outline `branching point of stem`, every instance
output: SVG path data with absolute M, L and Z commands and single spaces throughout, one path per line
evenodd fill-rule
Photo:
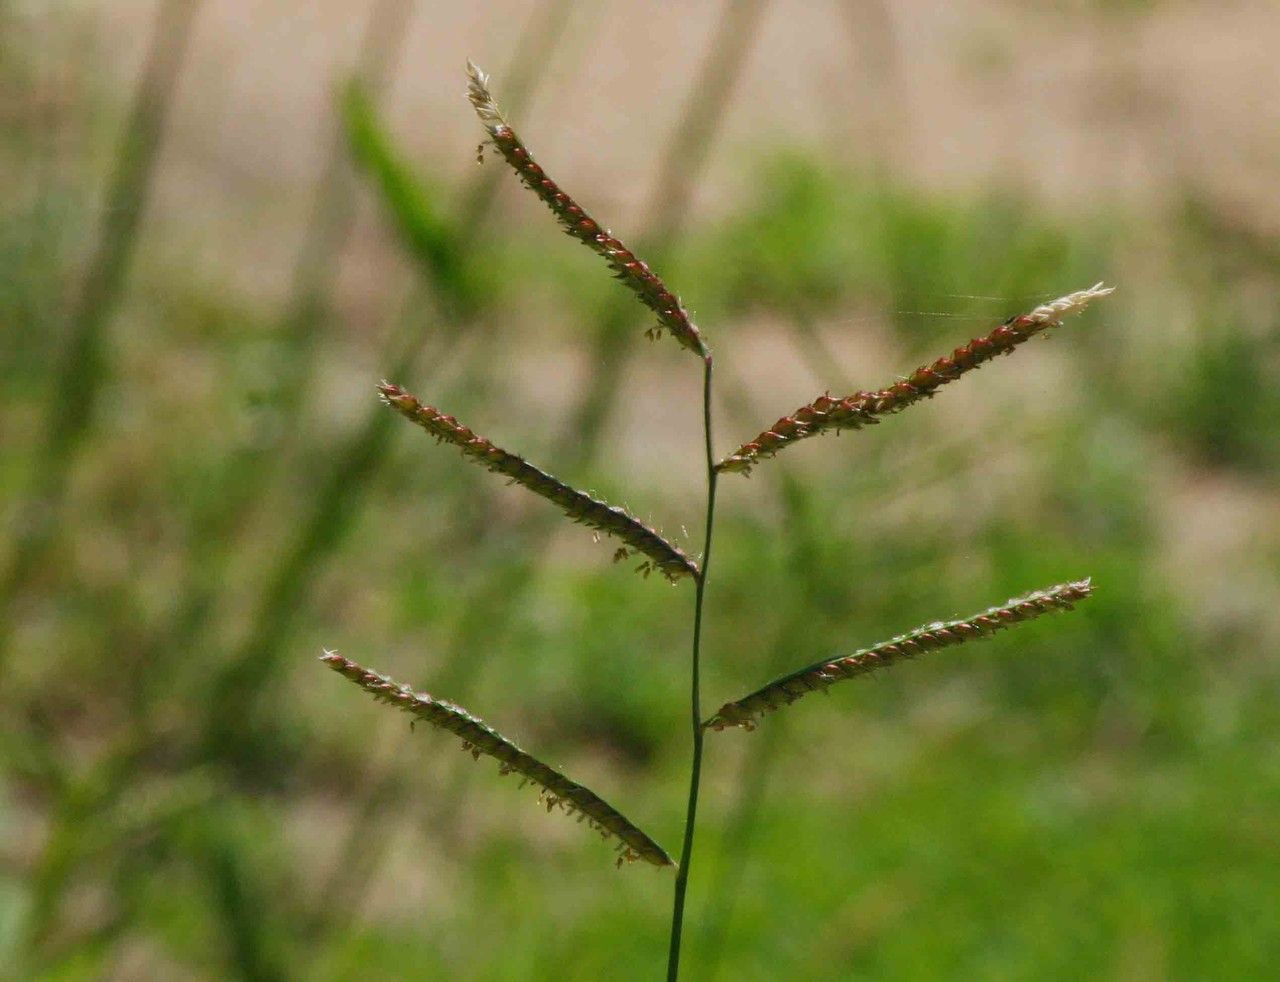
M 674 893 L 668 964 L 668 982 L 675 982 L 678 978 L 686 894 L 693 850 L 705 730 L 701 721 L 700 696 L 700 674 L 701 640 L 705 594 L 713 537 L 718 474 L 715 464 L 712 429 L 712 399 L 713 361 L 710 351 L 704 352 L 703 421 L 707 486 L 704 544 L 700 574 L 696 583 L 695 609 L 691 657 L 691 695 L 692 759 L 685 828 Z

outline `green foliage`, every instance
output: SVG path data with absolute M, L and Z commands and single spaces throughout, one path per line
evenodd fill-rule
M 456 224 L 440 212 L 439 195 L 413 174 L 408 163 L 396 149 L 363 86 L 353 79 L 345 88 L 342 97 L 342 117 L 353 158 L 366 173 L 379 196 L 383 208 L 409 253 L 432 284 L 449 292 L 460 316 L 466 316 L 478 301 Z
M 1273 475 L 1280 471 L 1280 389 L 1274 383 L 1280 376 L 1280 318 L 1256 332 L 1250 318 L 1212 308 L 1205 311 L 1192 346 L 1183 355 L 1179 376 L 1174 381 L 1174 390 L 1161 421 L 1208 466 L 1235 468 L 1248 473 Z

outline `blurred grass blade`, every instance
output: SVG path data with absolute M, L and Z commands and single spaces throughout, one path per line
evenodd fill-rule
M 435 727 L 451 732 L 463 740 L 463 747 L 477 760 L 482 753 L 498 760 L 501 774 L 515 772 L 543 789 L 542 800 L 549 811 L 558 806 L 567 813 L 584 815 L 605 838 L 616 835 L 620 841 L 619 864 L 640 859 L 660 867 L 674 865 L 667 853 L 645 833 L 597 795 L 521 749 L 509 739 L 496 732 L 482 720 L 456 705 L 413 690 L 332 652 L 326 652 L 321 660 L 332 669 L 370 693 L 379 701 L 394 706 Z
M 323 168 L 313 193 L 313 203 L 293 269 L 291 293 L 280 328 L 280 342 L 269 375 L 273 382 L 264 402 L 279 408 L 279 431 L 288 432 L 301 407 L 302 393 L 307 391 L 332 307 L 333 286 L 342 251 L 351 234 L 356 208 L 355 185 L 348 156 L 343 106 L 337 113 L 325 112 L 326 140 Z M 408 24 L 415 5 L 414 0 L 375 0 L 371 5 L 354 71 L 364 92 L 373 97 L 387 85 L 400 65 Z
M 255 739 L 246 718 L 257 721 L 256 709 L 267 701 L 269 685 L 263 682 L 276 673 L 284 656 L 283 644 L 296 620 L 303 594 L 358 518 L 366 493 L 389 445 L 393 419 L 380 407 L 375 405 L 336 451 L 328 450 L 335 463 L 322 477 L 313 503 L 291 532 L 289 541 L 267 579 L 245 639 L 219 668 L 210 686 L 209 711 L 205 714 L 202 741 L 206 753 L 240 765 L 252 764 Z M 397 378 L 415 375 L 424 357 L 424 339 L 438 339 L 441 353 L 431 361 L 436 372 L 441 369 L 469 322 L 454 311 L 460 290 L 442 281 L 435 294 L 417 289 L 396 318 L 380 360 Z M 518 46 L 514 61 L 526 86 L 515 94 L 523 100 L 535 86 L 560 39 L 567 6 L 557 2 L 531 21 Z M 469 255 L 476 245 L 474 235 L 497 183 L 477 177 L 457 222 L 457 240 Z M 434 298 L 434 314 L 446 320 L 435 336 L 423 328 L 422 308 L 431 306 Z
M 58 796 L 43 848 L 31 874 L 31 903 L 26 926 L 26 955 L 36 962 L 57 955 L 50 942 L 59 935 L 65 898 L 79 877 L 94 868 L 121 861 L 142 844 L 166 834 L 172 824 L 207 807 L 224 790 L 207 768 L 194 768 L 181 775 L 142 779 L 130 771 L 133 761 L 114 754 L 71 779 Z
M 285 657 L 284 641 L 297 616 L 299 601 L 325 559 L 345 537 L 357 518 L 359 500 L 386 452 L 391 437 L 391 417 L 384 412 L 369 415 L 335 454 L 339 463 L 324 476 L 309 508 L 298 524 L 262 590 L 247 636 L 231 656 L 219 665 L 207 687 L 207 701 L 203 718 L 204 754 L 230 764 L 254 767 L 260 734 L 253 731 L 255 708 L 270 699 L 270 682 Z
M 136 248 L 141 220 L 150 196 L 162 135 L 177 87 L 177 76 L 185 59 L 194 21 L 202 0 L 165 0 L 157 14 L 153 38 L 116 155 L 103 210 L 103 222 L 71 320 L 70 333 L 58 370 L 57 386 L 49 410 L 48 454 L 60 460 L 70 454 L 92 420 L 97 397 L 108 374 L 103 352 L 103 334 L 118 305 Z
M 342 97 L 342 116 L 347 139 L 352 155 L 374 185 L 383 208 L 395 226 L 406 247 L 432 285 L 438 288 L 459 286 L 465 265 L 465 257 L 458 244 L 452 223 L 441 215 L 433 195 L 421 181 L 414 176 L 408 163 L 397 153 L 365 87 L 358 79 L 347 84 Z
M 336 264 L 351 230 L 355 200 L 342 125 L 337 125 L 326 151 L 322 172 L 314 191 L 314 203 L 293 268 L 291 294 L 275 332 L 280 340 L 268 370 L 269 388 L 259 398 L 272 411 L 256 413 L 256 433 L 228 458 L 214 480 L 217 489 L 208 496 L 213 506 L 196 512 L 192 520 L 193 535 L 189 552 L 187 578 L 180 601 L 173 606 L 167 623 L 148 640 L 149 652 L 138 660 L 151 668 L 139 684 L 145 690 L 166 691 L 166 682 L 158 668 L 165 663 L 160 650 L 187 650 L 208 623 L 228 574 L 225 568 L 238 553 L 237 531 L 246 523 L 246 513 L 266 496 L 265 490 L 281 473 L 270 462 L 279 457 L 280 434 L 297 433 L 297 418 L 315 368 L 316 352 L 325 338 Z M 357 63 L 362 93 L 378 92 L 389 82 L 399 62 L 413 0 L 379 0 L 371 9 Z
M 1048 613 L 1072 609 L 1075 603 L 1092 595 L 1091 582 L 1087 579 L 1035 592 L 962 620 L 933 623 L 851 655 L 818 662 L 783 676 L 741 699 L 725 704 L 703 726 L 718 730 L 733 726 L 751 730 L 763 714 L 789 704 L 813 691 L 823 691 L 836 682 L 866 674 L 929 651 L 987 637 L 1001 630 Z
M 230 806 L 212 808 L 191 823 L 190 835 L 196 856 L 207 879 L 212 908 L 223 929 L 227 949 L 226 957 L 237 978 L 259 982 L 282 982 L 292 975 L 285 967 L 287 960 L 281 951 L 281 940 L 289 935 L 284 924 L 291 905 L 287 899 L 276 896 L 259 863 L 252 859 L 253 850 Z
M 102 211 L 102 222 L 52 382 L 46 413 L 45 445 L 37 459 L 30 492 L 17 523 L 18 533 L 14 555 L 0 587 L 0 602 L 7 602 L 28 578 L 53 540 L 72 458 L 93 421 L 99 396 L 110 373 L 104 350 L 104 334 L 118 306 L 136 247 L 141 219 L 150 195 L 162 135 L 201 0 L 165 0 L 157 12 L 152 39 L 116 155 Z M 0 663 L 6 658 L 9 617 L 0 617 Z

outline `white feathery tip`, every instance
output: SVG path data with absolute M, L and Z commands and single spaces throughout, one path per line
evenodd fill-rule
M 1024 320 L 1036 323 L 1059 323 L 1065 317 L 1082 312 L 1093 300 L 1107 296 L 1114 292 L 1115 287 L 1105 287 L 1101 281 L 1090 288 L 1072 293 L 1036 308 L 1025 316 Z
M 489 89 L 489 76 L 485 73 L 469 58 L 467 64 L 468 83 L 467 96 L 483 124 L 492 131 L 497 125 L 505 125 L 505 120 L 493 99 Z

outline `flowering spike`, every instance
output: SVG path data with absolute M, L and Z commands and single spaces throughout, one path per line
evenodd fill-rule
M 621 842 L 619 864 L 640 859 L 659 867 L 675 865 L 667 853 L 646 834 L 589 789 L 572 781 L 559 772 L 520 749 L 517 745 L 459 706 L 413 690 L 333 652 L 326 651 L 320 660 L 374 696 L 376 700 L 394 706 L 435 727 L 449 731 L 462 739 L 462 748 L 477 759 L 483 754 L 498 760 L 500 774 L 516 773 L 541 788 L 540 800 L 549 811 L 558 806 L 567 813 L 585 817 L 605 839 L 615 834 Z
M 682 551 L 620 507 L 613 506 L 569 486 L 517 456 L 499 448 L 451 417 L 430 406 L 425 405 L 396 385 L 384 381 L 379 387 L 382 398 L 390 406 L 440 440 L 455 445 L 466 455 L 492 471 L 502 474 L 555 504 L 574 521 L 619 539 L 627 550 L 640 553 L 649 558 L 640 568 L 646 572 L 655 569 L 673 582 L 686 575 L 700 576 L 699 566 Z M 614 557 L 621 558 L 622 548 Z
M 986 637 L 1000 630 L 1054 611 L 1072 609 L 1075 602 L 1088 598 L 1092 593 L 1091 581 L 1086 579 L 1035 592 L 959 621 L 935 622 L 877 645 L 840 658 L 818 662 L 784 676 L 743 698 L 723 705 L 703 726 L 720 731 L 731 725 L 754 730 L 757 719 L 765 713 L 791 703 L 809 692 L 822 691 L 835 682 L 865 674 L 927 651 Z
M 951 354 L 919 368 L 909 376 L 880 391 L 860 391 L 840 399 L 824 395 L 774 423 L 771 427 L 718 463 L 717 470 L 747 473 L 762 458 L 772 456 L 789 444 L 830 430 L 857 429 L 878 423 L 880 417 L 898 412 L 919 401 L 931 397 L 940 387 L 999 355 L 1006 354 L 1039 332 L 1060 325 L 1065 317 L 1083 311 L 1092 300 L 1109 295 L 1115 289 L 1098 283 L 1086 290 L 1078 291 L 1036 308 L 1028 313 L 1011 318 L 987 336 L 974 339 Z
M 707 353 L 699 331 L 678 299 L 652 270 L 607 229 L 603 228 L 557 185 L 533 159 L 524 145 L 500 112 L 488 88 L 489 77 L 468 60 L 468 97 L 482 123 L 489 132 L 492 143 L 522 180 L 550 209 L 567 233 L 603 257 L 618 279 L 636 294 L 640 301 L 658 316 L 659 325 L 648 332 L 651 337 L 657 337 L 664 328 L 682 345 L 702 357 Z

